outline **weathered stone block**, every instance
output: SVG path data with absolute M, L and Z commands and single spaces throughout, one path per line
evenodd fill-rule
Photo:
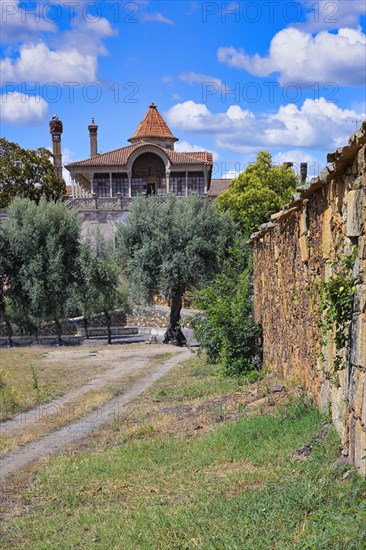
M 366 431 L 364 431 L 359 421 L 356 421 L 355 426 L 354 432 L 353 451 L 354 461 L 361 475 L 366 475 Z
M 365 313 L 366 309 L 366 284 L 361 284 L 356 286 L 354 301 L 354 312 L 357 313 Z
M 365 173 L 366 169 L 366 146 L 364 146 L 359 150 L 357 158 L 357 169 L 359 174 L 361 174 Z
M 362 411 L 361 416 L 361 424 L 364 429 L 366 429 L 366 379 L 365 379 L 363 391 Z
M 364 372 L 359 369 L 356 369 L 355 376 L 354 390 L 354 394 L 350 396 L 351 400 L 350 404 L 355 416 L 360 419 L 362 419 L 363 408 L 364 404 L 365 388 L 365 380 L 366 376 Z
M 351 341 L 352 343 L 350 353 L 350 358 L 351 364 L 359 367 L 366 368 L 366 320 L 364 315 L 358 314 L 353 317 L 351 329 Z
M 307 214 L 307 205 L 306 207 L 307 202 L 304 201 L 304 205 L 302 210 L 301 211 L 299 221 L 300 236 L 306 235 L 308 231 Z
M 363 225 L 364 221 L 362 218 L 362 190 L 353 190 L 348 192 L 347 199 L 347 220 L 346 233 L 348 237 L 357 237 L 361 235 Z
M 332 215 L 332 209 L 328 208 L 323 214 L 322 235 L 322 253 L 324 258 L 330 258 L 332 254 L 333 248 L 333 243 L 331 227 Z
M 310 252 L 308 242 L 308 238 L 304 235 L 300 237 L 299 242 L 301 254 L 301 258 L 302 262 L 306 262 L 309 260 L 310 256 Z
M 332 420 L 335 426 L 337 431 L 340 435 L 343 441 L 344 437 L 345 425 L 345 420 L 347 412 L 347 408 L 346 403 L 345 396 L 342 388 L 333 386 L 331 392 L 332 416 Z

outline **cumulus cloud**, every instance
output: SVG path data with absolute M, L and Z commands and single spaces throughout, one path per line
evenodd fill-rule
M 273 163 L 280 165 L 286 162 L 293 162 L 293 168 L 298 175 L 300 172 L 300 165 L 304 162 L 308 164 L 308 179 L 318 176 L 320 172 L 324 166 L 324 157 L 321 163 L 314 155 L 310 154 L 298 149 L 294 150 L 289 150 L 285 152 L 279 152 L 273 156 Z
M 20 49 L 20 53 L 18 58 L 14 60 L 7 58 L 0 61 L 0 65 L 1 77 L 3 82 L 28 82 L 33 81 L 42 83 L 55 82 L 61 83 L 70 82 L 84 83 L 96 80 L 98 63 L 96 56 L 80 53 L 77 49 L 59 50 L 52 51 L 43 41 L 35 45 L 23 45 Z
M 359 25 L 360 18 L 365 12 L 365 4 L 364 0 L 331 0 L 318 0 L 316 3 L 311 0 L 300 0 L 301 4 L 307 12 L 306 21 L 298 26 L 305 30 L 312 32 L 318 32 L 323 29 L 337 29 L 341 23 L 343 27 L 354 28 Z
M 225 132 L 231 132 L 234 124 L 238 121 L 242 122 L 248 119 L 254 119 L 254 115 L 250 112 L 241 108 L 240 106 L 230 106 L 225 113 L 220 113 L 215 115 L 210 112 L 205 104 L 200 104 L 190 100 L 175 105 L 169 109 L 166 115 L 168 124 L 177 127 L 182 130 L 187 131 L 210 133 Z
M 13 93 L 2 94 L 0 103 L 1 107 L 1 119 L 2 123 L 20 126 L 33 126 L 42 123 L 46 118 L 48 111 L 48 105 L 46 101 L 39 97 L 35 96 L 30 96 L 16 92 L 11 92 Z
M 175 144 L 175 150 L 179 152 L 187 152 L 204 151 L 208 149 L 206 147 L 195 144 L 190 144 L 187 140 L 183 140 L 178 142 Z M 213 151 L 211 151 L 213 155 L 213 161 L 215 162 L 219 160 L 220 156 L 217 152 Z
M 174 25 L 174 22 L 160 13 L 150 13 L 146 12 L 141 15 L 141 21 L 142 23 L 151 22 L 156 22 L 165 24 L 170 25 Z
M 268 55 L 263 57 L 258 54 L 249 55 L 242 49 L 238 50 L 233 47 L 219 47 L 217 56 L 220 62 L 232 67 L 243 69 L 254 75 L 262 77 L 278 72 L 280 85 L 295 81 L 298 84 L 312 84 L 316 82 L 323 83 L 333 82 L 340 86 L 353 86 L 364 85 L 366 76 L 365 61 L 365 54 L 366 36 L 360 28 L 355 29 L 345 28 L 340 29 L 336 35 L 323 31 L 314 36 L 301 30 L 290 27 L 279 32 L 272 39 Z
M 328 151 L 343 145 L 354 129 L 351 120 L 364 118 L 365 114 L 357 112 L 351 109 L 342 109 L 322 98 L 317 100 L 306 99 L 301 107 L 291 104 L 280 107 L 276 113 L 269 114 L 253 113 L 238 106 L 230 106 L 225 112 L 214 114 L 209 111 L 206 105 L 188 101 L 174 105 L 166 114 L 167 121 L 171 126 L 184 131 L 215 134 L 216 146 L 238 153 L 248 153 L 260 147 L 276 148 L 283 147 L 312 148 Z
M 18 0 L 10 0 L 0 1 L 0 19 L 2 27 L 1 34 L 1 39 L 3 43 L 10 44 L 22 41 L 27 41 L 33 38 L 43 32 L 56 32 L 57 28 L 53 21 L 42 18 L 38 16 L 37 12 L 33 14 L 24 10 L 24 2 L 22 3 Z
M 28 32 L 28 39 L 21 44 L 16 55 L 3 58 L 0 62 L 1 75 L 2 81 L 15 83 L 24 82 L 38 82 L 43 83 L 56 82 L 61 84 L 65 82 L 74 82 L 83 83 L 97 81 L 98 57 L 108 54 L 104 44 L 104 39 L 113 36 L 115 32 L 108 20 L 104 18 L 89 19 L 83 16 L 82 10 L 83 4 L 79 3 L 75 8 L 75 16 L 70 22 L 70 29 L 55 35 L 43 36 L 42 31 L 49 29 L 44 26 L 46 22 L 36 14 L 30 12 L 27 17 L 19 14 L 21 28 Z M 11 33 L 16 31 L 17 18 L 12 21 L 9 15 L 9 27 Z M 28 27 L 38 33 L 33 36 L 29 36 Z M 65 2 L 62 2 L 62 9 L 66 9 Z M 40 8 L 42 4 L 36 4 L 36 8 Z M 6 23 L 3 27 L 7 27 Z

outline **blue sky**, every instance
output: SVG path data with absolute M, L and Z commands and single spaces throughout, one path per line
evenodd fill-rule
M 140 0 L 131 2 L 108 0 L 98 2 L 59 0 L 34 2 L 14 0 L 1 0 L 1 135 L 27 148 L 50 147 L 48 123 L 54 113 L 64 122 L 63 149 L 65 162 L 86 158 L 89 153 L 88 125 L 93 115 L 99 127 L 99 151 L 105 152 L 125 145 L 153 100 L 178 138 L 177 150 L 207 149 L 214 153 L 216 177 L 241 169 L 262 149 L 270 150 L 275 161 L 309 161 L 310 175 L 316 175 L 326 162 L 326 153 L 342 145 L 365 117 L 365 73 L 366 67 L 365 0 L 306 0 L 220 1 Z

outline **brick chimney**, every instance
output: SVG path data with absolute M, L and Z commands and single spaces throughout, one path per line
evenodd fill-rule
M 98 148 L 97 139 L 98 129 L 98 125 L 95 124 L 94 118 L 92 118 L 92 123 L 88 126 L 90 139 L 90 156 L 93 157 L 98 155 Z
M 307 183 L 306 182 L 308 170 L 308 164 L 305 162 L 304 162 L 300 164 L 300 168 L 301 182 L 303 184 Z
M 62 147 L 61 142 L 63 130 L 63 126 L 62 122 L 57 115 L 54 115 L 51 120 L 49 124 L 50 129 L 50 133 L 52 137 L 52 145 L 53 153 L 54 169 L 55 173 L 58 178 L 62 179 Z

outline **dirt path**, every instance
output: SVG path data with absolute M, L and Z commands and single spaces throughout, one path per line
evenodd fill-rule
M 88 392 L 102 387 L 108 382 L 112 382 L 119 379 L 123 376 L 137 373 L 144 368 L 149 360 L 166 351 L 159 348 L 152 347 L 147 349 L 133 351 L 129 350 L 123 351 L 118 351 L 118 360 L 122 361 L 106 371 L 101 375 L 82 386 L 69 391 L 64 395 L 49 402 L 38 406 L 37 407 L 21 413 L 10 419 L 5 421 L 0 424 L 0 434 L 6 434 L 14 430 L 23 428 L 37 423 L 48 416 L 58 411 L 60 407 L 72 400 Z M 52 352 L 51 359 L 56 362 L 62 360 L 62 352 Z M 93 357 L 97 357 L 97 353 L 93 352 L 87 357 L 92 368 Z M 108 354 L 113 355 L 113 351 Z
M 9 474 L 13 474 L 21 468 L 26 466 L 33 461 L 44 456 L 55 454 L 62 452 L 68 444 L 71 444 L 95 429 L 117 418 L 125 408 L 127 404 L 169 371 L 173 367 L 191 356 L 191 352 L 187 349 L 178 350 L 175 356 L 159 364 L 151 373 L 137 381 L 129 390 L 110 401 L 105 405 L 80 419 L 60 429 L 55 431 L 36 441 L 29 443 L 13 452 L 5 454 L 0 460 L 0 481 L 4 480 Z M 140 352 L 141 356 L 133 359 L 130 365 L 143 362 L 161 353 L 161 349 L 147 349 Z M 97 380 L 106 380 L 107 372 Z M 82 391 L 84 387 L 74 391 Z

